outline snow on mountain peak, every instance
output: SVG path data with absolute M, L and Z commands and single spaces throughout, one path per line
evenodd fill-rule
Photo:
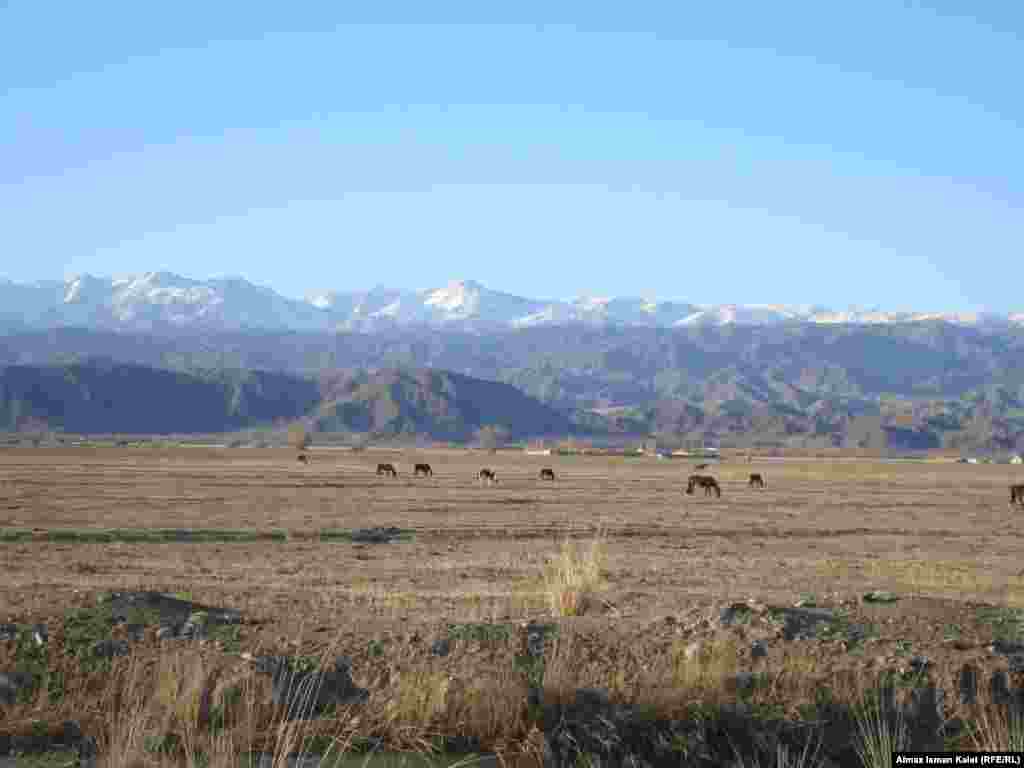
M 446 311 L 466 315 L 473 314 L 478 311 L 482 290 L 482 286 L 472 281 L 452 281 L 446 287 L 428 291 L 423 303 Z
M 442 287 L 420 291 L 399 291 L 380 286 L 368 291 L 311 291 L 304 300 L 290 299 L 238 276 L 196 280 L 162 270 L 103 278 L 84 274 L 70 275 L 62 281 L 43 281 L 28 285 L 0 281 L 0 302 L 20 318 L 21 327 L 51 327 L 58 324 L 145 331 L 161 327 L 230 330 L 253 328 L 288 330 L 345 330 L 365 332 L 407 326 L 460 328 L 470 330 L 524 328 L 575 323 L 663 328 L 708 325 L 767 325 L 798 322 L 817 324 L 878 324 L 912 322 L 943 322 L 981 328 L 1024 328 L 1024 311 L 999 315 L 981 312 L 915 312 L 856 307 L 835 311 L 818 305 L 746 304 L 705 305 L 634 297 L 581 296 L 567 301 L 532 299 L 492 290 L 473 280 L 452 280 Z

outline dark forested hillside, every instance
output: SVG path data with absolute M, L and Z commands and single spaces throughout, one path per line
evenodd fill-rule
M 0 429 L 12 431 L 28 427 L 82 433 L 209 433 L 300 420 L 316 431 L 371 433 L 375 436 L 420 435 L 443 440 L 471 440 L 482 427 L 496 427 L 507 436 L 563 435 L 575 430 L 570 419 L 510 386 L 437 370 L 325 373 L 319 380 L 288 374 L 238 370 L 198 369 L 186 373 L 102 360 L 42 366 L 10 366 L 0 369 Z
M 319 397 L 316 383 L 294 376 L 256 371 L 216 371 L 184 373 L 123 363 L 95 360 L 82 363 L 42 366 L 9 366 L 0 370 L 0 428 L 14 431 L 26 423 L 77 433 L 152 433 L 228 431 L 251 425 L 294 419 L 313 409 Z

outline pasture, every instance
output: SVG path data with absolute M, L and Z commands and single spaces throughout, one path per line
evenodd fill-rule
M 865 652 L 837 656 L 832 648 L 807 649 L 806 672 L 820 668 L 864 670 L 911 652 L 929 656 L 948 686 L 962 662 L 999 666 L 985 647 L 1000 629 L 991 612 L 1024 607 L 1024 509 L 1009 505 L 1009 486 L 1024 474 L 1015 466 L 808 460 L 725 462 L 705 470 L 721 484 L 722 497 L 684 494 L 691 464 L 642 458 L 537 456 L 452 450 L 365 451 L 307 450 L 308 464 L 298 463 L 294 450 L 189 448 L 0 449 L 0 622 L 56 622 L 72 606 L 93 605 L 98 592 L 150 589 L 244 612 L 241 647 L 285 648 L 310 654 L 339 643 L 353 656 L 355 680 L 365 685 L 366 648 L 463 622 L 516 622 L 553 617 L 552 585 L 544 574 L 569 539 L 600 543 L 602 556 L 592 599 L 567 620 L 582 634 L 592 630 L 606 644 L 627 637 L 634 656 L 643 657 L 714 624 L 722 605 L 749 600 L 762 604 L 845 606 L 850 620 L 872 621 L 879 629 Z M 352 543 L 342 532 L 375 526 L 399 528 L 403 535 L 387 543 Z M 603 657 L 607 672 L 574 683 L 627 687 L 614 655 Z M 206 534 L 206 539 L 155 542 L 140 534 L 157 529 L 187 529 Z M 901 599 L 895 605 L 872 605 L 860 600 L 869 591 L 890 591 Z M 793 664 L 791 650 L 772 647 L 766 663 Z M 498 483 L 480 483 L 477 472 L 484 467 L 494 470 Z M 398 478 L 375 474 L 379 463 L 393 463 Z M 429 462 L 433 476 L 413 476 L 416 462 Z M 763 475 L 767 488 L 750 487 L 750 473 Z M 540 468 L 551 466 L 558 480 L 540 480 Z M 751 660 L 741 647 L 738 664 Z
M 0 605 L 6 613 L 44 610 L 48 604 L 63 605 L 74 590 L 125 588 L 187 590 L 208 600 L 318 607 L 372 594 L 390 598 L 380 613 L 397 618 L 464 618 L 464 613 L 530 613 L 530 594 L 523 587 L 558 538 L 603 534 L 607 542 L 607 598 L 626 616 L 656 616 L 685 604 L 746 597 L 791 602 L 802 594 L 890 588 L 955 599 L 1004 600 L 1020 581 L 1024 515 L 1009 505 L 1008 485 L 1024 473 L 1012 466 L 814 460 L 722 463 L 711 470 L 723 488 L 722 498 L 683 494 L 690 469 L 685 462 L 614 458 L 539 456 L 461 451 L 309 451 L 310 465 L 296 463 L 294 450 L 142 449 L 0 450 L 0 529 L 37 529 L 36 539 L 4 546 Z M 288 533 L 284 542 L 148 544 L 50 542 L 37 535 L 40 531 L 160 528 Z M 363 547 L 318 541 L 317 531 L 391 525 L 415 533 L 411 542 Z M 483 486 L 476 477 L 481 466 L 495 470 L 499 483 Z M 381 461 L 396 465 L 398 479 L 374 474 Z M 434 477 L 413 477 L 416 461 L 429 461 Z M 766 490 L 747 486 L 751 472 L 766 476 Z M 914 570 L 933 572 L 927 583 L 908 583 Z M 555 469 L 557 482 L 538 480 L 544 466 Z

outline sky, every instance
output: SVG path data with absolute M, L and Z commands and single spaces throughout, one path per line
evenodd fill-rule
M 930 310 L 1024 311 L 1020 282 L 1024 252 L 1024 3 L 862 0 L 858 2 L 472 3 L 203 2 L 147 3 L 0 0 L 0 277 L 24 283 L 76 274 L 115 275 L 165 270 L 199 279 L 234 274 L 297 298 L 316 290 L 427 289 L 461 278 L 532 298 L 566 299 L 581 295 L 640 296 L 705 303 L 772 303 Z

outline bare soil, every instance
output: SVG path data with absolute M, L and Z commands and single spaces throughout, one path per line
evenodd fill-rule
M 643 647 L 663 647 L 708 617 L 710 631 L 722 605 L 751 598 L 770 605 L 790 605 L 812 594 L 820 606 L 847 604 L 851 620 L 877 623 L 880 637 L 858 656 L 824 643 L 817 652 L 826 667 L 864 669 L 914 653 L 929 656 L 953 690 L 952 676 L 963 662 L 974 661 L 984 670 L 1007 666 L 986 649 L 993 628 L 977 617 L 979 604 L 1024 605 L 1024 508 L 1009 506 L 1008 484 L 1024 481 L 1024 470 L 1014 466 L 838 460 L 725 462 L 707 469 L 722 483 L 722 498 L 683 494 L 690 463 L 646 458 L 533 456 L 475 451 L 340 451 L 311 448 L 304 466 L 290 449 L 0 449 L 0 529 L 175 528 L 288 530 L 287 542 L 142 544 L 33 541 L 0 544 L 0 621 L 57 621 L 72 606 L 94 604 L 99 591 L 142 589 L 187 594 L 193 601 L 244 611 L 243 647 L 316 649 L 338 640 L 353 658 L 357 683 L 369 640 L 402 641 L 416 635 L 428 638 L 449 622 L 526 620 L 551 617 L 539 573 L 564 538 L 602 536 L 606 543 L 605 586 L 595 609 L 570 622 L 610 653 L 616 642 L 643 663 Z M 414 532 L 412 539 L 376 545 L 317 539 L 318 530 L 394 526 Z M 870 590 L 890 590 L 902 598 L 892 605 L 867 605 L 859 599 Z M 499 483 L 484 486 L 475 479 L 480 467 L 494 468 Z M 412 477 L 413 462 L 430 462 L 433 478 Z M 375 476 L 379 462 L 395 463 L 398 479 Z M 766 477 L 767 489 L 746 486 L 752 471 Z M 541 466 L 555 469 L 556 482 L 539 480 Z M 778 641 L 764 665 L 783 652 Z

